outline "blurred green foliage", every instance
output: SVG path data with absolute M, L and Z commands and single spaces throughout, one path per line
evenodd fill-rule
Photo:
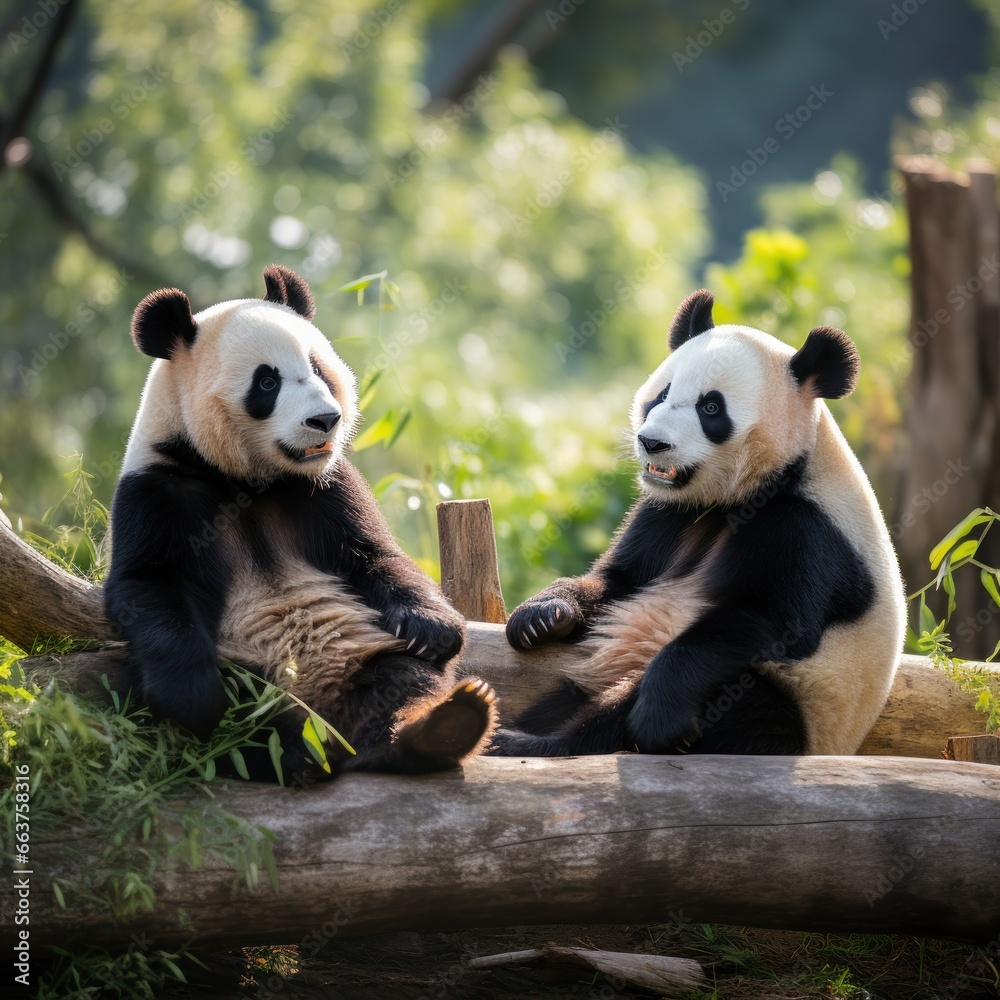
M 706 180 L 667 155 L 636 154 L 616 118 L 595 129 L 568 115 L 563 98 L 539 87 L 520 50 L 508 49 L 456 107 L 433 108 L 421 79 L 430 4 L 272 0 L 262 4 L 186 0 L 153 9 L 146 0 L 84 5 L 27 133 L 36 147 L 30 165 L 49 172 L 93 234 L 118 250 L 119 264 L 94 254 L 81 234 L 56 221 L 28 170 L 8 168 L 0 174 L 0 251 L 7 278 L 0 300 L 0 428 L 3 507 L 29 530 L 60 495 L 60 475 L 82 452 L 96 498 L 109 502 L 148 361 L 134 351 L 128 336 L 129 314 L 143 295 L 162 284 L 184 288 L 197 306 L 263 293 L 261 270 L 272 259 L 296 269 L 310 282 L 318 303 L 317 322 L 366 385 L 366 448 L 356 455 L 408 551 L 436 570 L 434 504 L 444 498 L 489 496 L 495 513 L 505 594 L 511 606 L 561 573 L 579 571 L 602 549 L 636 492 L 624 431 L 633 390 L 663 357 L 668 320 L 683 295 L 704 282 L 717 293 L 717 321 L 741 320 L 797 343 L 822 322 L 844 326 L 859 343 L 864 364 L 860 390 L 836 410 L 890 512 L 900 463 L 900 388 L 909 366 L 904 337 L 907 315 L 905 232 L 896 191 L 868 198 L 852 161 L 839 158 L 810 184 L 778 187 L 764 193 L 765 227 L 750 233 L 737 263 L 707 266 Z M 384 270 L 398 292 L 387 298 L 380 280 L 363 291 L 361 307 L 340 286 Z

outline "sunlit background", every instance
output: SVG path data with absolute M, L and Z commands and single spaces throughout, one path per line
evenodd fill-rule
M 0 175 L 0 507 L 35 531 L 81 453 L 97 497 L 109 501 L 149 360 L 135 353 L 127 332 L 131 309 L 153 287 L 178 286 L 199 306 L 263 293 L 262 267 L 277 260 L 306 276 L 318 301 L 317 322 L 364 381 L 366 421 L 357 456 L 407 550 L 435 572 L 434 504 L 444 498 L 485 496 L 492 499 L 508 606 L 562 573 L 579 572 L 603 547 L 636 492 L 623 431 L 633 391 L 664 355 L 667 322 L 680 298 L 705 283 L 717 295 L 716 321 L 745 321 L 798 344 L 816 324 L 842 325 L 859 344 L 864 365 L 859 391 L 835 409 L 891 520 L 900 487 L 908 302 L 905 215 L 890 166 L 893 152 L 924 152 L 955 164 L 1000 152 L 1000 79 L 991 68 L 1000 3 L 775 2 L 660 3 L 650 0 L 486 4 L 459 0 L 293 0 L 15 3 L 4 14 L 0 70 L 5 162 Z M 42 74 L 51 16 L 72 7 L 63 42 Z M 357 278 L 385 271 L 359 298 L 337 290 Z

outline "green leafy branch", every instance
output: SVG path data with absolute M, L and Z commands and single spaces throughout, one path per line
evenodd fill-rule
M 954 573 L 969 564 L 979 570 L 981 585 L 991 601 L 1000 609 L 1000 568 L 989 565 L 976 557 L 990 529 L 1000 521 L 1000 514 L 985 506 L 974 510 L 948 533 L 932 550 L 929 557 L 930 569 L 936 572 L 936 577 L 910 596 L 909 600 L 918 600 L 919 627 L 918 650 L 930 657 L 935 666 L 954 680 L 963 691 L 976 696 L 976 708 L 986 714 L 986 732 L 1000 731 L 1000 682 L 992 670 L 971 665 L 953 654 L 953 645 L 948 626 L 957 607 Z M 939 622 L 927 603 L 927 592 L 942 589 L 948 598 L 945 617 Z M 992 662 L 1000 651 L 999 642 L 987 659 Z

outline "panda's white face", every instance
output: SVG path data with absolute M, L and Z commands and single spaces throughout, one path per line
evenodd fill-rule
M 820 411 L 813 395 L 801 391 L 787 364 L 795 351 L 769 335 L 742 326 L 720 326 L 694 337 L 672 352 L 635 395 L 631 417 L 642 488 L 661 501 L 692 506 L 739 502 L 752 494 L 762 481 L 813 446 Z
M 289 308 L 255 299 L 215 306 L 197 315 L 198 335 L 191 347 L 168 362 L 177 384 L 187 432 L 197 450 L 227 474 L 258 481 L 267 481 L 285 473 L 320 479 L 333 467 L 353 435 L 358 415 L 354 375 L 316 327 Z

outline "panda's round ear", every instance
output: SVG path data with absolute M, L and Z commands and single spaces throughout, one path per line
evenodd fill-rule
M 177 289 L 170 288 L 156 291 L 145 297 L 136 308 L 131 321 L 131 336 L 139 352 L 157 358 L 170 359 L 179 343 L 189 348 L 197 336 L 197 326 L 192 313 L 190 300 L 185 293 Z
M 831 327 L 820 327 L 812 330 L 801 348 L 789 361 L 792 374 L 800 386 L 807 387 L 815 397 L 838 399 L 849 395 L 856 387 L 860 370 L 860 357 L 856 346 L 844 331 Z
M 265 300 L 273 303 L 286 305 L 308 320 L 312 320 L 316 313 L 314 301 L 307 283 L 293 271 L 281 265 L 271 264 L 264 269 L 264 277 L 266 288 Z
M 714 305 L 714 294 L 705 289 L 701 289 L 689 295 L 680 305 L 672 321 L 669 333 L 669 345 L 671 350 L 675 350 L 688 340 L 715 327 L 711 312 Z

